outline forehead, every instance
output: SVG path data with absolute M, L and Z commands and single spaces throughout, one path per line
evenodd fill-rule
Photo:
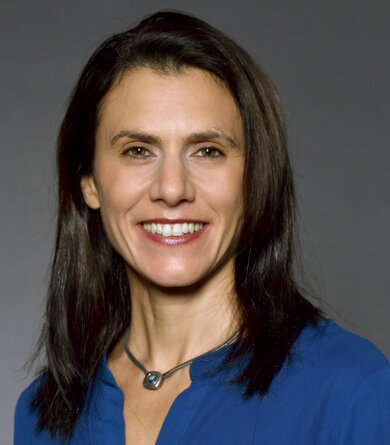
M 122 127 L 143 128 L 159 130 L 163 128 L 173 130 L 183 130 L 200 131 L 214 127 L 221 127 L 232 132 L 237 136 L 242 137 L 242 123 L 241 114 L 235 100 L 230 91 L 221 80 L 209 72 L 194 68 L 188 68 L 178 72 L 161 73 L 149 68 L 143 67 L 129 70 L 120 76 L 102 102 L 99 115 L 98 133 L 102 131 L 108 132 L 119 131 Z

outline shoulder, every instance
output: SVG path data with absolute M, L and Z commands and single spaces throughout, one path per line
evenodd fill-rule
M 354 391 L 365 379 L 379 371 L 389 369 L 389 361 L 379 349 L 370 341 L 344 329 L 331 320 L 321 319 L 315 324 L 308 326 L 304 329 L 292 348 L 289 360 L 285 364 L 282 371 L 284 375 L 289 375 L 290 379 L 305 382 L 308 386 L 310 383 L 318 389 L 325 388 L 333 390 L 335 396 Z
M 334 322 L 327 319 L 322 319 L 315 324 L 307 326 L 302 332 L 295 344 L 292 350 L 292 361 L 297 360 L 298 363 L 306 363 L 312 370 L 317 367 L 325 372 L 332 375 L 348 376 L 349 380 L 353 375 L 358 379 L 364 378 L 372 373 L 389 366 L 389 361 L 379 349 L 370 341 L 358 335 L 352 333 L 344 329 Z
M 38 377 L 25 389 L 19 397 L 17 403 L 15 411 L 15 429 L 17 426 L 18 430 L 25 429 L 26 425 L 32 420 L 34 420 L 34 424 L 37 417 L 36 412 L 32 409 L 31 404 L 37 391 L 42 383 L 42 377 Z
M 321 419 L 322 431 L 328 443 L 345 444 L 363 444 L 390 443 L 390 429 L 387 422 L 390 417 L 390 365 L 388 360 L 380 350 L 371 342 L 342 328 L 330 320 L 320 320 L 318 324 L 306 327 L 294 345 L 290 359 L 283 367 L 279 381 L 282 387 L 290 391 L 298 405 L 304 407 L 309 418 Z M 320 435 L 321 428 L 316 428 Z
M 33 381 L 22 393 L 18 399 L 15 411 L 14 426 L 14 445 L 32 445 L 36 444 L 43 445 L 50 445 L 55 443 L 47 432 L 43 431 L 41 432 L 37 429 L 39 413 L 32 408 L 31 404 L 37 391 L 38 391 L 42 383 L 43 377 L 40 376 Z
M 19 398 L 16 405 L 14 420 L 14 445 L 64 445 L 69 444 L 76 445 L 84 445 L 90 443 L 89 436 L 89 419 L 93 405 L 92 400 L 101 396 L 101 384 L 97 384 L 97 380 L 101 381 L 106 377 L 104 374 L 104 358 L 101 362 L 97 371 L 98 376 L 95 376 L 91 381 L 87 393 L 87 399 L 77 421 L 72 435 L 64 439 L 60 438 L 59 434 L 52 436 L 47 428 L 38 428 L 40 414 L 39 409 L 34 409 L 32 403 L 37 393 L 44 382 L 45 376 L 44 374 L 35 379 L 22 393 Z M 108 397 L 99 401 L 104 418 L 107 405 L 105 403 Z

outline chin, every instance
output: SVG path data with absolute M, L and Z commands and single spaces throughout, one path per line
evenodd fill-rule
M 201 281 L 203 277 L 192 274 L 188 274 L 187 271 L 185 274 L 178 273 L 168 274 L 163 275 L 159 272 L 158 276 L 148 277 L 144 277 L 149 281 L 160 287 L 169 288 L 181 288 L 190 287 Z
M 179 268 L 175 267 L 171 268 L 165 268 L 161 267 L 154 267 L 143 270 L 139 268 L 134 268 L 127 266 L 130 281 L 137 276 L 142 279 L 141 280 L 145 282 L 161 288 L 182 288 L 194 286 L 198 283 L 203 282 L 208 275 L 207 270 L 200 270 L 197 268 L 191 267 Z

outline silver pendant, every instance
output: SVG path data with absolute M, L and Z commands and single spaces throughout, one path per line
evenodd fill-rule
M 163 382 L 164 378 L 162 374 L 160 372 L 156 371 L 149 371 L 145 376 L 143 381 L 143 385 L 145 388 L 154 390 L 160 388 Z

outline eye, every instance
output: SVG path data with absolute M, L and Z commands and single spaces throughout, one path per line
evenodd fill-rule
M 207 146 L 198 150 L 195 155 L 199 157 L 212 159 L 218 157 L 222 155 L 222 152 L 218 149 L 215 147 L 211 146 Z
M 133 146 L 126 149 L 122 154 L 127 155 L 131 157 L 140 159 L 143 158 L 150 157 L 151 155 L 150 151 L 146 148 L 142 146 Z

